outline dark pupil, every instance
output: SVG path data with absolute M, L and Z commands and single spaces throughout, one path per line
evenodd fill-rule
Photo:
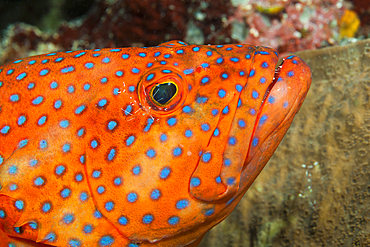
M 153 90 L 153 99 L 157 102 L 162 105 L 166 104 L 176 93 L 176 86 L 172 83 L 166 83 L 164 84 L 160 84 L 156 86 Z

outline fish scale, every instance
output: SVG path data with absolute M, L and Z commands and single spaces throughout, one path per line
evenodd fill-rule
M 155 47 L 102 49 L 86 51 L 61 52 L 26 58 L 0 66 L 0 215 L 1 241 L 7 244 L 21 244 L 26 239 L 42 244 L 56 246 L 196 246 L 207 231 L 226 217 L 231 212 L 262 169 L 278 145 L 303 101 L 311 81 L 311 72 L 306 63 L 296 56 L 288 56 L 276 72 L 277 54 L 269 48 L 246 45 L 222 45 L 208 46 L 188 45 L 180 41 L 170 41 Z

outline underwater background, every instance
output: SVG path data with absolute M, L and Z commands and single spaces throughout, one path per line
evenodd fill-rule
M 366 0 L 275 0 L 116 0 L 0 0 L 0 64 L 28 56 L 58 51 L 112 47 L 139 46 L 152 46 L 168 40 L 178 39 L 195 44 L 212 44 L 243 43 L 273 47 L 282 56 L 292 53 L 298 54 L 311 66 L 313 73 L 312 85 L 306 99 L 284 139 L 271 159 L 232 214 L 207 234 L 200 246 L 204 247 L 259 246 L 370 246 L 370 45 L 370 1 Z

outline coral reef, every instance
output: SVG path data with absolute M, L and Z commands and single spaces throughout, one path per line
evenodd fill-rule
M 241 23 L 246 29 L 244 38 L 242 35 L 233 35 L 238 39 L 244 43 L 267 46 L 276 49 L 279 53 L 283 53 L 308 49 L 314 49 L 329 44 L 337 44 L 339 28 L 338 24 L 344 12 L 349 5 L 341 0 L 327 0 L 323 1 L 315 0 L 310 1 L 300 0 L 299 1 L 285 0 L 274 1 L 268 0 L 247 0 L 241 2 L 234 0 L 238 7 L 234 17 L 229 21 Z
M 353 44 L 298 53 L 309 63 L 313 71 L 313 81 L 306 99 L 284 139 L 267 165 L 232 214 L 207 234 L 200 246 L 228 247 L 239 246 L 370 246 L 370 111 L 370 39 Z

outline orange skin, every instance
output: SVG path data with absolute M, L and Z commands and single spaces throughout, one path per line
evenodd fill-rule
M 275 72 L 278 56 L 272 49 L 247 45 L 199 46 L 172 40 L 157 47 L 109 49 L 55 53 L 27 58 L 0 66 L 0 238 L 1 246 L 7 246 L 11 243 L 22 246 L 196 246 L 207 231 L 229 215 L 263 168 L 279 144 L 304 100 L 311 82 L 311 71 L 307 64 L 296 56 L 289 56 Z M 175 93 L 161 103 L 156 94 L 160 84 L 171 85 Z

